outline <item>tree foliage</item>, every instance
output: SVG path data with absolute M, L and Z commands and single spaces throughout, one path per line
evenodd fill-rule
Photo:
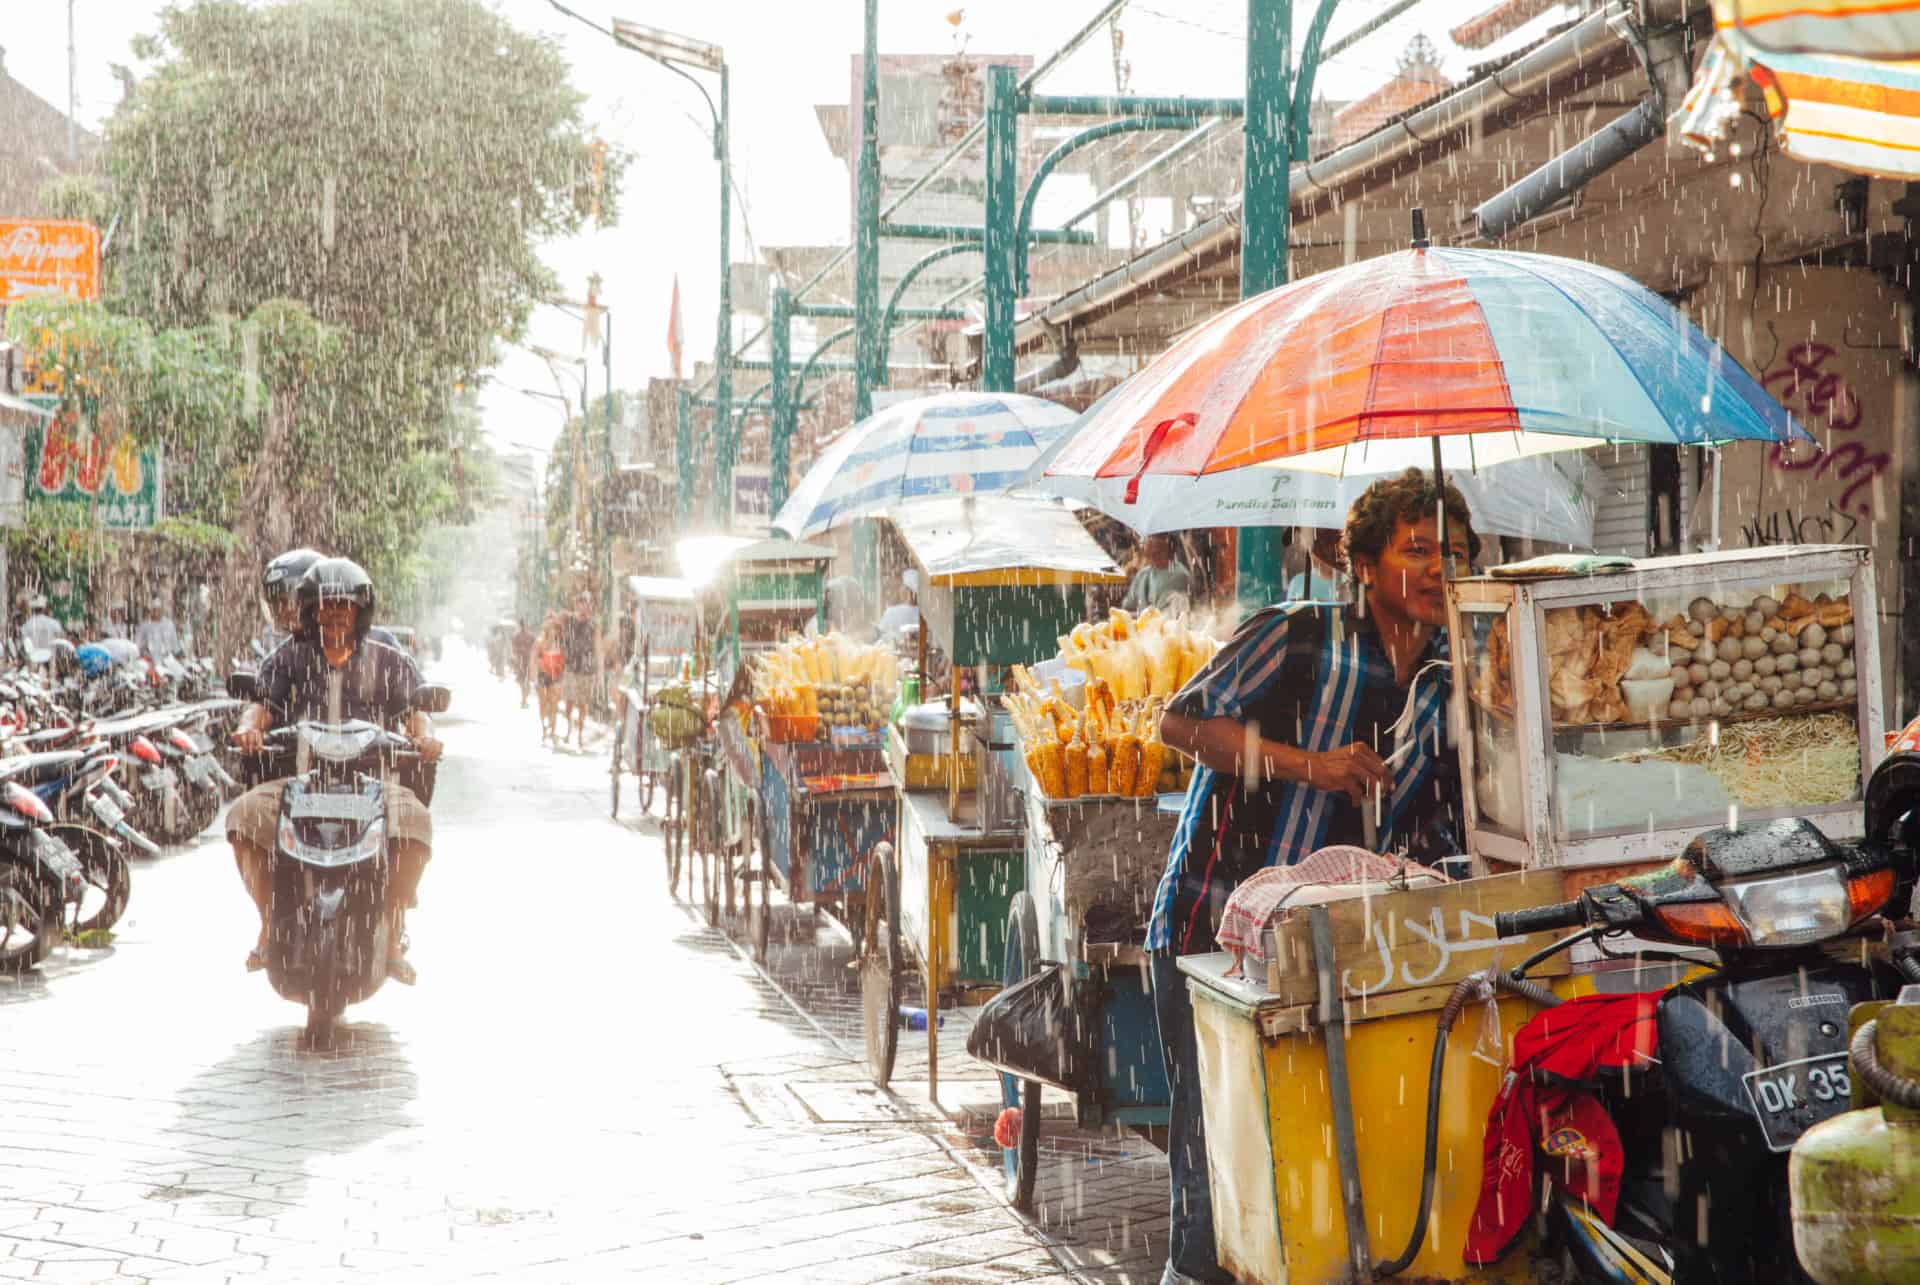
M 169 7 L 139 53 L 156 61 L 107 125 L 106 162 L 122 221 L 109 284 L 113 304 L 164 331 L 216 335 L 237 358 L 242 413 L 180 447 L 228 472 L 228 511 L 261 514 L 252 538 L 329 545 L 363 559 L 376 576 L 405 573 L 425 528 L 461 512 L 462 431 L 453 393 L 492 361 L 495 341 L 519 334 L 532 304 L 556 289 L 536 244 L 578 230 L 592 205 L 611 218 L 623 162 L 591 143 L 557 48 L 518 32 L 477 0 L 192 0 Z

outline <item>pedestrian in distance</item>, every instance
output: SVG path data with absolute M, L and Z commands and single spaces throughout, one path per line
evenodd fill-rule
M 56 640 L 66 637 L 66 630 L 48 611 L 48 600 L 42 595 L 36 595 L 29 602 L 29 614 L 19 627 L 19 632 L 29 658 L 41 657 L 33 662 L 40 664 Z
M 554 740 L 560 708 L 560 688 L 565 665 L 561 621 L 558 613 L 548 613 L 535 646 L 537 665 L 536 687 L 542 727 L 542 744 Z
M 147 618 L 142 621 L 136 632 L 135 641 L 143 654 L 158 664 L 170 659 L 180 652 L 180 643 L 176 627 L 171 617 L 167 614 L 164 602 L 156 596 L 149 601 Z
M 516 621 L 517 628 L 510 645 L 514 673 L 520 694 L 520 708 L 527 709 L 533 661 L 533 651 L 536 639 L 523 618 Z
M 588 709 L 592 696 L 600 644 L 591 595 L 583 590 L 576 594 L 572 612 L 563 619 L 564 674 L 561 693 L 570 732 L 580 750 L 584 751 L 584 732 Z M 568 733 L 563 731 L 563 744 Z

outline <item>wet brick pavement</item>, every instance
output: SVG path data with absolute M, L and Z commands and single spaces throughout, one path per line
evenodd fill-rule
M 217 1282 L 456 1281 L 1068 1281 L 1044 1234 L 1022 1223 L 980 1179 L 964 1133 L 903 1094 L 887 1098 L 862 1085 L 865 1071 L 713 932 L 665 895 L 658 842 L 644 821 L 621 827 L 606 819 L 604 760 L 539 749 L 534 724 L 475 663 L 449 658 L 456 712 L 443 721 L 451 757 L 436 801 L 437 853 L 411 926 L 421 986 L 391 987 L 353 1011 L 335 1048 L 307 1047 L 300 1012 L 242 969 L 252 918 L 225 846 L 212 838 L 136 868 L 132 908 L 110 950 L 62 950 L 38 972 L 0 985 L 0 1280 Z

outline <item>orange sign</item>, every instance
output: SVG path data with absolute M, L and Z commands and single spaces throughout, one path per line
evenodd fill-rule
M 100 237 L 97 227 L 89 222 L 62 220 L 0 220 L 0 306 L 33 295 L 59 293 L 85 299 L 99 298 Z

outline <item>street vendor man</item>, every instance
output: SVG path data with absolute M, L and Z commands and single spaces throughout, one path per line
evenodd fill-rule
M 1162 739 L 1198 761 L 1155 900 L 1147 937 L 1156 1014 L 1171 1095 L 1169 1148 L 1171 1221 L 1165 1283 L 1230 1281 L 1217 1264 L 1192 1007 L 1176 958 L 1216 950 L 1215 925 L 1234 886 L 1264 867 L 1293 864 L 1325 845 L 1354 844 L 1431 859 L 1458 851 L 1460 785 L 1445 731 L 1450 683 L 1444 622 L 1447 554 L 1464 571 L 1478 548 L 1465 499 L 1450 485 L 1442 496 L 1428 475 L 1411 470 L 1369 486 L 1348 514 L 1342 541 L 1347 565 L 1361 589 L 1357 603 L 1293 603 L 1257 612 L 1170 703 L 1161 720 Z M 1444 504 L 1446 545 L 1440 544 L 1440 505 Z

